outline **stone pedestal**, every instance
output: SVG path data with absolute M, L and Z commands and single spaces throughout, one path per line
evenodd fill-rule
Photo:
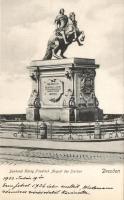
M 68 122 L 73 121 L 71 122 L 86 121 L 93 121 L 101 119 L 103 114 L 102 110 L 98 108 L 98 101 L 95 95 L 95 86 L 94 86 L 96 71 L 95 71 L 99 66 L 95 64 L 95 59 L 73 58 L 68 59 L 52 60 L 42 61 L 40 60 L 36 61 L 32 61 L 28 68 L 30 72 L 30 76 L 32 79 L 32 92 L 29 100 L 27 112 L 27 120 L 32 121 L 36 120 L 37 116 L 41 120 L 59 121 Z
M 29 121 L 38 121 L 40 118 L 39 112 L 39 108 L 31 107 L 33 108 L 30 107 L 26 109 L 26 119 Z

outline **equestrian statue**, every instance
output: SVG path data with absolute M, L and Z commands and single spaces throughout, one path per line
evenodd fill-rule
M 56 18 L 55 21 L 56 28 L 53 34 L 48 41 L 47 48 L 45 55 L 43 59 L 44 60 L 48 60 L 53 58 L 51 57 L 54 57 L 58 59 L 65 58 L 64 53 L 69 45 L 73 43 L 73 42 L 77 42 L 79 46 L 82 46 L 85 38 L 84 32 L 79 30 L 77 25 L 77 21 L 75 19 L 75 14 L 76 13 L 72 12 L 69 14 L 69 18 L 68 16 L 64 14 L 64 9 L 60 9 L 59 13 Z

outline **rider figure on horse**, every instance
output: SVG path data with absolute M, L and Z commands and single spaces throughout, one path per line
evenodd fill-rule
M 65 44 L 69 44 L 68 43 L 66 39 L 65 28 L 68 22 L 68 18 L 67 15 L 64 14 L 64 9 L 62 9 L 64 8 L 60 9 L 59 13 L 56 18 L 55 21 L 55 25 L 56 23 L 57 27 L 55 31 L 56 31 L 56 34 L 59 33 L 61 34 L 64 40 Z
M 68 16 L 64 14 L 64 9 L 60 9 L 59 13 L 56 18 L 55 20 L 56 28 L 53 34 L 48 41 L 47 48 L 45 55 L 43 59 L 44 60 L 48 60 L 53 58 L 51 57 L 54 57 L 58 59 L 63 58 L 65 58 L 64 53 L 70 44 L 72 44 L 72 42 L 77 42 L 79 46 L 83 45 L 83 42 L 85 37 L 84 32 L 79 30 L 77 26 L 77 22 L 75 18 L 75 14 L 76 13 L 72 12 L 69 14 L 69 18 Z

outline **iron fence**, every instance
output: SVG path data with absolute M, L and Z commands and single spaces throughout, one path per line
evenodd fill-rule
M 80 140 L 101 140 L 124 139 L 124 123 L 116 123 L 118 122 L 112 123 L 107 123 L 109 124 L 96 122 L 95 124 L 90 123 L 88 124 L 73 124 L 69 123 L 68 125 L 66 124 L 65 126 L 61 124 L 62 125 L 56 125 L 52 122 L 47 123 L 36 121 L 38 122 L 28 124 L 24 122 L 18 123 L 0 123 L 0 137 L 8 138 L 29 139 L 47 139 L 45 138 L 52 140 L 65 140 L 69 141 Z

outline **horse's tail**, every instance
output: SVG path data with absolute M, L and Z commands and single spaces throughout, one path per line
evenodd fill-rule
M 43 56 L 43 60 L 48 60 L 52 58 L 52 48 L 50 42 L 48 42 L 47 48 L 44 58 Z

